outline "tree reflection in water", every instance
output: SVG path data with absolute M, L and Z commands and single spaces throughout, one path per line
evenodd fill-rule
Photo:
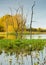
M 17 55 L 13 53 L 11 56 L 10 53 L 8 55 L 3 51 L 0 56 L 0 65 L 31 65 L 31 59 L 30 55 L 26 54 L 28 55 L 25 55 L 21 53 Z M 39 51 L 32 51 L 32 57 L 33 65 L 42 65 L 46 64 L 46 52 L 45 54 L 46 50 L 45 51 L 46 48 L 42 49 L 44 50 L 37 52 Z

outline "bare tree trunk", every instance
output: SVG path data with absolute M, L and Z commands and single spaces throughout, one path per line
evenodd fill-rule
M 32 24 L 33 20 L 32 22 L 33 18 L 33 9 L 35 5 L 35 0 L 34 3 L 32 7 L 31 19 L 30 24 L 30 39 L 32 39 Z
M 21 8 L 21 15 L 22 19 L 21 24 L 21 40 L 23 36 L 23 5 Z
M 6 20 L 6 30 L 7 40 L 8 38 L 8 20 Z

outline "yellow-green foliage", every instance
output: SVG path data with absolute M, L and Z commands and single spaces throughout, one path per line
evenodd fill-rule
M 14 25 L 15 30 L 21 30 L 21 22 L 22 22 L 22 18 L 20 14 L 12 16 L 11 15 L 6 15 L 1 18 L 0 18 L 0 24 L 3 25 L 4 28 L 6 32 L 7 31 L 7 27 L 6 27 L 7 25 L 6 25 L 6 21 L 8 25 L 8 30 L 9 32 L 14 32 L 13 25 Z M 18 24 L 19 24 L 19 27 L 18 27 Z M 25 28 L 26 26 L 24 25 Z M 23 21 L 24 22 L 24 20 Z M 14 24 L 12 25 L 12 24 Z M 19 29 L 18 29 L 19 28 Z

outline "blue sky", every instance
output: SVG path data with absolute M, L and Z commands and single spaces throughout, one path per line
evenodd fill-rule
M 0 1 L 0 17 L 4 16 L 6 14 L 11 14 L 10 9 L 8 8 L 12 8 L 12 13 L 15 14 L 15 10 L 13 8 L 17 9 L 19 6 L 23 5 L 24 13 L 24 15 L 28 14 L 27 23 L 28 28 L 29 26 L 31 15 L 31 8 L 34 1 L 35 0 L 1 0 Z M 33 22 L 32 27 L 36 27 L 39 28 L 37 27 L 46 28 L 46 0 L 36 0 L 35 1 L 36 1 L 36 4 L 34 8 L 34 12 L 33 21 L 36 21 L 34 22 Z

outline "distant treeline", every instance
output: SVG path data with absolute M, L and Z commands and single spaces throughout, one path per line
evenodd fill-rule
M 38 28 L 32 28 L 32 32 L 46 32 L 46 29 Z M 28 28 L 25 30 L 30 32 L 30 28 Z

